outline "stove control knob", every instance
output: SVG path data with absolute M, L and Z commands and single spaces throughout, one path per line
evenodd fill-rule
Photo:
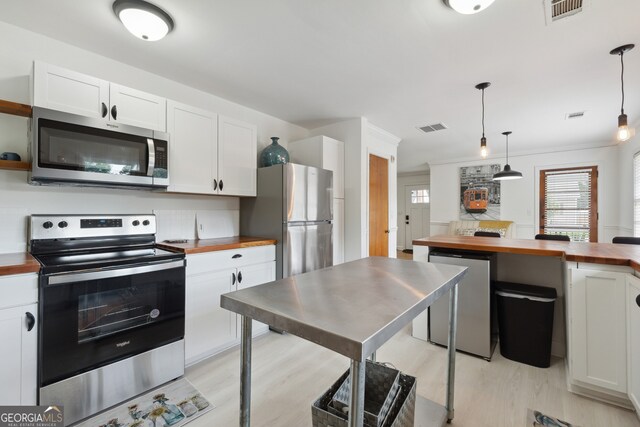
M 68 225 L 69 224 L 65 221 L 61 221 L 58 223 L 58 227 L 61 228 L 66 228 Z
M 134 220 L 132 223 L 133 226 L 138 226 L 140 224 L 139 220 Z
M 150 221 L 148 220 L 144 220 L 143 223 L 144 226 L 148 226 L 150 223 Z
M 43 223 L 43 226 L 45 229 L 49 229 L 53 227 L 53 223 L 51 221 L 47 221 Z

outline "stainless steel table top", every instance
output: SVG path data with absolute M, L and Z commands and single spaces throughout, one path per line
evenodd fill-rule
M 273 327 L 303 338 L 335 351 L 354 360 L 363 361 L 415 317 L 446 292 L 465 275 L 466 267 L 412 261 L 378 257 L 370 257 L 283 279 L 273 282 L 221 295 L 221 307 L 268 324 Z

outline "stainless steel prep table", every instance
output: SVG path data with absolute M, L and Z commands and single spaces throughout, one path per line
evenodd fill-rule
M 455 342 L 458 283 L 467 271 L 463 267 L 378 257 L 370 257 L 222 295 L 221 307 L 242 315 L 240 411 L 240 427 L 250 426 L 251 374 L 251 319 L 257 320 L 335 351 L 351 359 L 351 408 L 348 425 L 354 427 L 363 427 L 365 362 L 377 349 L 435 301 L 450 290 L 450 311 L 446 406 L 442 407 L 419 397 L 416 403 L 416 420 L 422 425 L 425 416 L 439 425 L 453 418 L 453 391 L 455 367 Z

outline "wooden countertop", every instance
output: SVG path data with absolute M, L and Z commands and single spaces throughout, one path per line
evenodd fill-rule
M 444 248 L 451 248 L 478 251 L 510 253 L 530 255 L 562 257 L 568 261 L 601 264 L 629 266 L 640 272 L 640 245 L 601 243 L 569 242 L 540 240 L 495 238 L 489 237 L 461 236 L 439 235 L 412 241 L 414 245 Z
M 157 243 L 157 247 L 180 252 L 187 254 L 192 254 L 217 251 L 243 248 L 276 244 L 276 240 L 272 239 L 259 238 L 253 237 L 236 236 L 222 238 L 195 240 L 190 240 L 185 243 L 171 243 L 165 242 Z
M 25 252 L 26 253 L 18 253 L 0 254 L 0 276 L 5 275 L 32 273 L 37 273 L 40 269 L 40 265 L 38 261 L 29 254 Z

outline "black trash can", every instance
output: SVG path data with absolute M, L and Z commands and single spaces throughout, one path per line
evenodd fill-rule
M 494 289 L 496 294 L 500 345 L 500 353 L 506 358 L 537 367 L 546 368 L 550 366 L 551 347 L 554 315 L 554 307 L 557 294 L 554 288 L 506 282 L 494 282 Z

